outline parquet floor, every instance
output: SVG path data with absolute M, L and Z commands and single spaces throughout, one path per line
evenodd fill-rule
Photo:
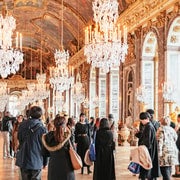
M 117 180 L 137 180 L 138 178 L 138 176 L 133 176 L 127 169 L 127 167 L 129 163 L 129 156 L 130 148 L 133 148 L 127 145 L 122 147 L 119 146 L 117 149 L 115 157 L 116 169 L 116 174 Z M 2 143 L 3 145 L 2 136 L 0 132 L 0 180 L 19 180 L 19 178 L 18 171 L 19 173 L 18 167 L 15 166 L 15 159 L 3 159 L 2 150 Z M 86 171 L 85 169 L 85 174 L 81 175 L 80 172 L 80 170 L 79 170 L 75 172 L 76 176 L 76 180 L 92 180 L 92 174 L 88 175 L 87 176 Z M 43 170 L 43 175 L 42 180 L 46 180 L 47 174 L 47 170 Z M 176 180 L 180 179 L 180 178 L 172 178 L 172 180 Z M 93 167 L 91 167 L 91 170 L 93 170 Z M 161 178 L 158 179 L 161 180 Z M 60 178 L 59 180 L 61 180 Z

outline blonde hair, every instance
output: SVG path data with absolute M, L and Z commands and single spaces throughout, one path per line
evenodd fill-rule
M 169 116 L 166 116 L 161 119 L 161 124 L 164 125 L 170 126 L 171 120 Z

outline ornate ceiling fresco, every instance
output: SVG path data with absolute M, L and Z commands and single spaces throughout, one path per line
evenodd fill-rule
M 68 50 L 71 57 L 79 50 L 84 46 L 84 30 L 87 25 L 92 23 L 93 16 L 92 7 L 92 0 L 63 0 L 63 8 L 62 5 L 62 0 L 5 0 L 0 2 L 0 11 L 4 3 L 7 5 L 8 13 L 13 15 L 16 20 L 16 32 L 22 33 L 23 37 L 23 42 L 24 62 L 21 66 L 21 69 L 19 73 L 27 78 L 33 78 L 38 70 L 39 72 L 41 54 L 42 56 L 42 63 L 43 71 L 47 73 L 47 67 L 54 65 L 54 55 L 55 49 L 61 48 L 62 37 L 64 49 Z M 123 12 L 129 2 L 124 0 L 120 0 L 119 3 L 119 11 Z M 14 38 L 13 43 L 15 46 L 15 37 L 16 33 L 14 31 Z M 63 10 L 63 20 L 62 17 L 62 8 Z M 63 27 L 63 35 L 62 32 L 62 25 Z
M 67 49 L 72 57 L 84 46 L 84 31 L 86 26 L 93 23 L 92 0 L 63 0 L 63 6 L 62 4 L 62 0 L 0 0 L 0 10 L 2 9 L 2 5 L 5 4 L 7 5 L 8 13 L 13 15 L 16 20 L 17 26 L 15 31 L 22 33 L 23 37 L 23 43 L 24 61 L 21 67 L 19 74 L 26 78 L 34 78 L 36 73 L 40 71 L 40 59 L 42 55 L 42 62 L 43 72 L 48 72 L 48 67 L 55 64 L 54 58 L 54 54 L 55 50 L 61 48 L 61 42 L 63 37 L 63 43 L 64 49 Z M 140 22 L 139 18 L 143 19 L 146 12 L 151 13 L 154 7 L 158 7 L 158 3 L 162 6 L 160 2 L 168 1 L 170 0 L 151 0 L 155 3 L 148 4 L 149 0 L 139 0 L 118 0 L 119 4 L 119 13 L 121 18 L 117 23 L 125 24 L 129 24 L 130 27 L 134 27 L 138 22 Z M 13 43 L 15 46 L 15 37 L 16 33 L 14 31 L 14 39 Z M 62 8 L 63 10 L 63 20 L 62 17 Z M 63 26 L 63 35 L 62 32 L 62 24 Z M 145 8 L 144 12 L 142 12 L 143 8 Z

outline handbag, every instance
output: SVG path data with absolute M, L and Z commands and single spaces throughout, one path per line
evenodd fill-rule
M 88 149 L 85 154 L 84 161 L 86 165 L 91 166 L 93 165 L 93 163 L 90 159 L 89 154 L 89 149 Z
M 130 164 L 128 166 L 128 170 L 134 174 L 139 174 L 140 172 L 140 165 L 139 164 L 134 162 L 130 162 Z
M 96 132 L 95 132 L 93 140 L 90 145 L 89 150 L 89 157 L 90 161 L 93 161 L 91 162 L 96 161 L 96 157 L 95 144 Z
M 69 139 L 70 148 L 69 149 L 69 153 L 72 165 L 74 170 L 78 170 L 78 169 L 82 168 L 82 162 L 81 158 L 73 148 L 72 144 L 71 143 Z

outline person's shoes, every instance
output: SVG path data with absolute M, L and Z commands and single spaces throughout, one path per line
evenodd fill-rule
M 180 174 L 175 174 L 173 175 L 171 176 L 173 177 L 180 177 Z
M 87 170 L 88 174 L 92 173 L 92 171 L 91 171 L 89 166 L 88 165 Z
M 83 174 L 84 168 L 82 166 L 81 170 L 81 174 Z
M 13 159 L 13 157 L 12 156 L 8 156 L 8 158 Z

